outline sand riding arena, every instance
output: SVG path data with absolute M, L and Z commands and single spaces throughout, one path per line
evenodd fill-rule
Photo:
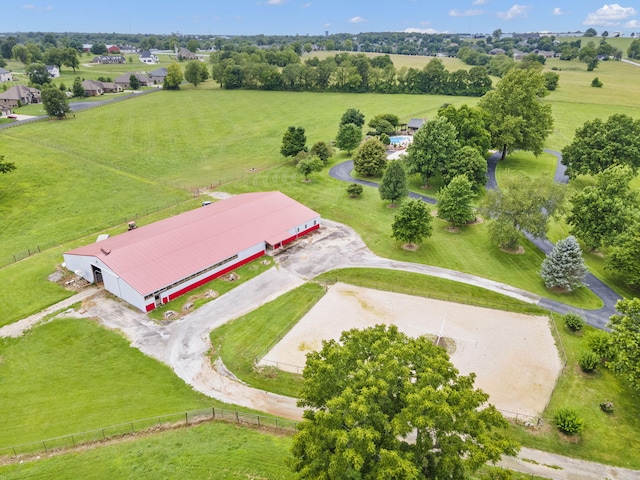
M 342 331 L 354 328 L 364 328 L 378 324 L 393 324 L 410 336 L 429 335 L 435 338 L 442 336 L 451 347 L 451 360 L 463 375 L 474 371 L 477 376 L 475 385 L 489 394 L 491 402 L 508 416 L 523 415 L 538 417 L 545 408 L 562 368 L 562 363 L 549 328 L 549 318 L 501 311 L 369 289 L 338 283 L 329 288 L 327 293 L 261 361 L 261 365 L 274 365 L 283 370 L 301 371 L 308 351 L 320 349 L 322 340 L 339 338 Z

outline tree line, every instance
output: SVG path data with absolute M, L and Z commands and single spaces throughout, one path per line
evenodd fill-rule
M 299 54 L 292 48 L 264 50 L 254 47 L 221 50 L 211 55 L 212 77 L 224 89 L 258 89 L 262 90 L 359 92 L 457 95 L 462 96 L 481 96 L 491 89 L 492 83 L 484 66 L 448 72 L 441 60 L 434 58 L 422 69 L 403 67 L 397 70 L 388 54 L 371 58 L 363 54 L 340 53 L 322 60 L 314 56 L 302 62 Z

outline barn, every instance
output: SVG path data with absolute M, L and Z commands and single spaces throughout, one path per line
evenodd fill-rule
M 103 283 L 105 289 L 143 311 L 149 311 L 211 280 L 264 255 L 267 251 L 277 249 L 310 232 L 319 228 L 321 219 L 319 214 L 279 192 L 258 192 L 238 195 L 200 208 L 93 243 L 64 253 L 65 267 L 92 283 Z

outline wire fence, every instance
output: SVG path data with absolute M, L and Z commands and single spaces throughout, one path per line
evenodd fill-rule
M 212 408 L 187 411 L 128 422 L 88 431 L 48 439 L 34 442 L 0 448 L 0 457 L 7 456 L 16 457 L 41 453 L 46 453 L 57 450 L 72 448 L 82 445 L 90 444 L 144 432 L 148 432 L 190 425 L 207 421 L 222 421 L 260 428 L 277 430 L 294 433 L 298 422 L 274 417 L 212 407 Z

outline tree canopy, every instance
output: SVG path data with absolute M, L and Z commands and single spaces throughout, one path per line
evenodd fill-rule
M 390 160 L 387 165 L 378 190 L 381 200 L 390 200 L 393 206 L 394 205 L 408 194 L 407 186 L 407 178 L 405 168 L 401 160 Z
M 167 68 L 167 74 L 164 81 L 163 86 L 163 90 L 177 90 L 179 89 L 184 77 L 181 69 L 178 63 L 174 61 Z
M 636 224 L 631 226 L 615 240 L 614 244 L 605 260 L 605 268 L 614 274 L 623 278 L 626 284 L 635 289 L 640 289 L 640 226 L 636 218 Z
M 427 186 L 429 178 L 438 173 L 442 173 L 447 162 L 455 155 L 459 148 L 456 128 L 444 117 L 437 116 L 432 120 L 428 121 L 414 134 L 412 143 L 408 146 L 406 160 L 409 174 L 419 174 Z
M 33 63 L 28 65 L 26 69 L 26 73 L 32 83 L 36 85 L 42 86 L 51 82 L 51 77 L 46 66 L 41 63 Z
M 69 103 L 66 94 L 53 86 L 44 87 L 41 93 L 42 102 L 45 110 L 49 116 L 54 116 L 60 119 L 66 116 L 70 111 Z
M 329 144 L 323 141 L 317 141 L 311 148 L 309 154 L 318 156 L 324 164 L 327 164 L 329 160 L 333 155 L 334 151 L 333 147 Z
M 478 150 L 479 154 L 484 156 L 491 146 L 491 136 L 485 125 L 487 113 L 483 110 L 476 107 L 470 107 L 465 104 L 457 108 L 453 105 L 448 105 L 443 107 L 438 110 L 438 116 L 444 117 L 456 128 L 457 134 L 457 138 L 461 146 L 469 146 Z
M 15 164 L 11 162 L 6 162 L 3 155 L 0 155 L 0 174 L 6 174 L 16 169 Z
M 609 363 L 613 370 L 626 376 L 633 388 L 640 390 L 640 298 L 619 300 L 616 305 L 616 309 L 619 313 L 611 317 L 609 324 L 611 331 L 611 346 L 613 358 Z
M 484 201 L 483 210 L 493 221 L 489 227 L 491 237 L 499 246 L 511 250 L 517 247 L 521 231 L 540 238 L 545 236 L 548 226 L 549 217 L 562 210 L 566 189 L 565 185 L 556 184 L 552 181 L 544 178 L 530 178 L 524 175 L 507 177 L 501 182 L 500 189 L 488 191 Z
M 336 146 L 340 149 L 346 151 L 350 155 L 352 151 L 356 149 L 362 140 L 362 128 L 352 123 L 347 123 L 340 126 L 335 141 Z
M 204 81 L 209 77 L 207 67 L 204 63 L 197 60 L 193 60 L 188 62 L 185 68 L 184 77 L 187 81 L 197 87 L 200 83 Z
M 475 219 L 475 211 L 472 205 L 472 202 L 475 195 L 471 183 L 466 176 L 460 175 L 455 177 L 441 190 L 437 204 L 438 218 L 448 221 L 454 226 L 461 226 Z
M 367 176 L 377 176 L 383 173 L 387 164 L 386 155 L 386 150 L 384 144 L 377 138 L 373 137 L 368 139 L 359 146 L 353 156 L 354 170 L 359 174 Z
M 487 404 L 488 395 L 473 386 L 475 375 L 463 376 L 453 367 L 444 349 L 434 345 L 427 337 L 409 338 L 394 326 L 377 325 L 363 330 L 354 329 L 343 333 L 340 340 L 323 341 L 322 349 L 307 356 L 299 405 L 306 408 L 293 443 L 291 466 L 300 478 L 318 480 L 362 478 L 457 480 L 476 470 L 489 461 L 496 463 L 502 454 L 515 455 L 517 447 L 506 435 L 508 424 L 494 406 Z
M 340 122 L 340 126 L 347 124 L 353 124 L 361 128 L 365 125 L 365 116 L 358 109 L 352 108 L 348 108 L 342 116 Z
M 463 175 L 470 181 L 472 189 L 476 192 L 482 191 L 486 184 L 487 162 L 483 155 L 480 154 L 477 149 L 470 146 L 464 146 L 456 151 L 453 155 L 447 162 L 442 173 L 443 177 L 446 182 L 451 182 L 453 178 L 459 175 Z
M 548 93 L 545 87 L 545 81 L 542 73 L 533 69 L 510 69 L 493 90 L 484 95 L 478 106 L 487 112 L 486 123 L 491 136 L 491 143 L 493 147 L 502 151 L 502 160 L 506 157 L 507 153 L 517 150 L 524 150 L 533 152 L 536 156 L 542 153 L 544 142 L 553 129 L 553 119 L 550 105 L 542 102 L 542 98 Z
M 577 129 L 573 141 L 562 149 L 562 162 L 567 168 L 566 173 L 571 179 L 580 174 L 597 174 L 614 165 L 628 165 L 635 172 L 640 166 L 640 119 L 636 120 L 625 114 L 614 114 L 604 122 L 598 118 L 585 122 L 583 126 Z
M 557 242 L 552 251 L 546 257 L 542 264 L 540 274 L 545 283 L 546 288 L 557 289 L 570 292 L 583 285 L 584 279 L 588 272 L 586 268 L 580 247 L 575 237 L 570 236 Z
M 596 185 L 586 187 L 574 195 L 571 200 L 572 206 L 567 218 L 567 223 L 572 226 L 570 232 L 584 242 L 592 249 L 613 244 L 618 236 L 627 230 L 633 221 L 634 211 L 637 207 L 636 194 L 630 189 L 631 170 L 624 166 L 614 166 L 596 175 Z
M 429 208 L 426 203 L 421 200 L 415 199 L 409 199 L 399 210 L 395 215 L 392 225 L 392 237 L 401 242 L 405 242 L 413 246 L 420 244 L 422 240 L 431 236 L 433 231 L 432 218 Z
M 284 134 L 282 139 L 281 154 L 286 157 L 295 157 L 300 151 L 307 151 L 305 129 L 301 127 L 290 126 Z
M 305 182 L 309 180 L 309 175 L 314 172 L 318 172 L 322 170 L 324 164 L 318 156 L 314 155 L 308 155 L 299 161 L 297 165 L 298 170 L 304 175 Z

